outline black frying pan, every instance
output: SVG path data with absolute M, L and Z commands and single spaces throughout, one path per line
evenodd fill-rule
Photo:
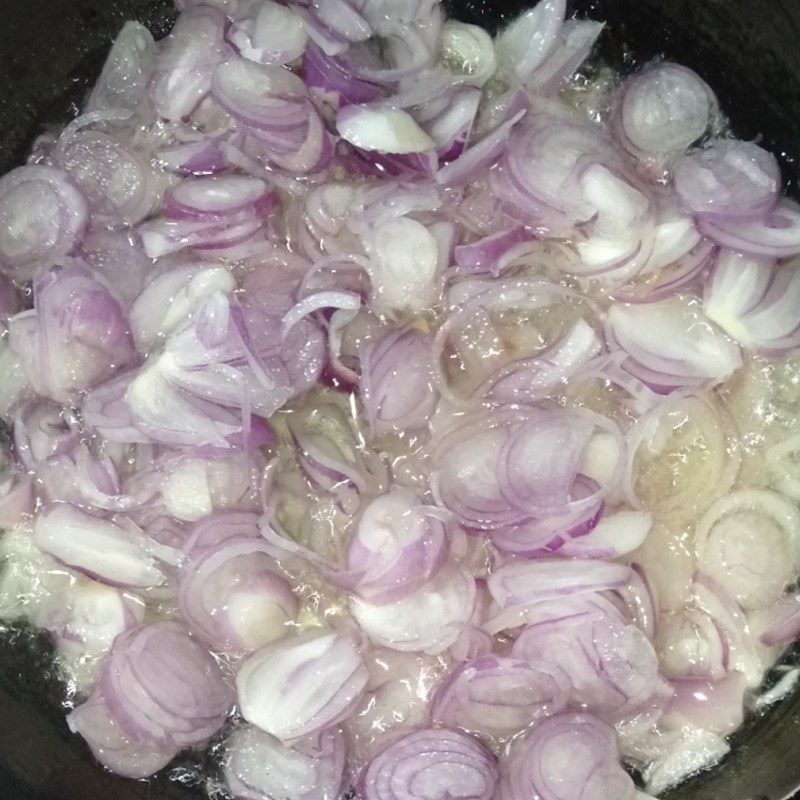
M 662 53 L 697 70 L 715 88 L 740 137 L 762 137 L 765 145 L 781 157 L 786 177 L 795 189 L 800 167 L 794 156 L 800 154 L 800 0 L 574 0 L 575 10 L 609 23 L 601 44 L 605 58 L 621 68 Z M 75 114 L 85 92 L 97 76 L 110 43 L 126 18 L 140 20 L 159 36 L 167 31 L 173 14 L 171 0 L 0 0 L 0 174 L 23 160 L 34 136 L 48 124 L 63 122 Z M 214 764 L 180 759 L 172 773 L 183 777 L 183 784 L 162 777 L 145 783 L 115 778 L 98 767 L 81 741 L 68 733 L 60 706 L 63 690 L 50 669 L 47 639 L 20 628 L 0 628 L 0 800 L 198 800 L 206 796 L 197 775 L 214 775 Z M 800 690 L 759 717 L 751 719 L 737 735 L 730 755 L 716 768 L 664 796 L 666 800 L 786 800 L 800 787 Z M 534 0 L 452 0 L 451 14 L 491 28 L 531 4 Z

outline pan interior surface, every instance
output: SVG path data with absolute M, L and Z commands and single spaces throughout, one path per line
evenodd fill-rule
M 757 140 L 779 157 L 792 192 L 796 194 L 800 166 L 793 155 L 800 153 L 800 4 L 787 0 L 607 0 L 577 0 L 571 11 L 608 22 L 601 44 L 601 58 L 623 70 L 663 54 L 698 71 L 715 90 L 739 137 Z M 97 76 L 111 42 L 125 20 L 138 19 L 159 36 L 167 31 L 175 14 L 170 0 L 4 0 L 0 36 L 0 174 L 22 162 L 35 136 L 49 125 L 63 123 L 76 114 L 86 91 Z M 166 773 L 148 782 L 129 782 L 101 770 L 81 741 L 67 730 L 61 705 L 63 691 L 50 666 L 50 649 L 45 636 L 14 626 L 0 628 L 0 795 L 9 800 L 82 800 L 113 797 L 119 800 L 187 800 L 205 797 L 204 763 L 178 760 Z M 667 800 L 785 800 L 800 786 L 800 692 L 796 692 L 748 721 L 732 740 L 732 750 L 720 766 L 685 783 L 663 796 Z M 493 29 L 531 4 L 523 0 L 451 0 L 446 4 L 452 16 Z M 788 651 L 783 663 L 797 663 L 797 650 Z

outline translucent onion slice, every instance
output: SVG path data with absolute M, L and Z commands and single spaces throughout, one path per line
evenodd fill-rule
M 560 87 L 571 80 L 591 54 L 595 44 L 605 27 L 604 23 L 586 19 L 569 19 L 564 22 L 554 47 L 543 63 L 539 65 L 527 83 L 527 87 L 547 96 L 556 94 Z
M 435 143 L 422 129 L 407 112 L 397 109 L 373 109 L 363 106 L 349 106 L 337 114 L 337 130 L 344 140 L 363 150 L 397 154 L 409 154 L 435 149 Z
M 787 644 L 797 638 L 800 633 L 800 595 L 791 593 L 782 597 L 774 604 L 768 608 L 751 612 L 748 616 L 749 627 L 758 640 L 768 647 L 772 647 Z
M 135 110 L 146 93 L 147 85 L 155 59 L 156 47 L 152 34 L 144 25 L 133 21 L 127 21 L 114 41 L 97 82 L 93 88 L 87 103 L 87 110 L 106 109 L 122 109 Z
M 493 382 L 498 382 L 498 400 L 517 391 L 532 401 L 563 373 L 598 347 L 594 330 L 581 319 L 575 296 L 570 290 L 538 278 L 508 278 L 494 281 L 479 278 L 464 280 L 452 287 L 448 297 L 452 310 L 437 330 L 433 346 L 433 365 L 437 388 L 453 406 L 469 406 L 472 395 L 486 391 L 491 395 Z M 544 385 L 540 388 L 535 385 L 540 377 Z M 524 395 L 527 388 L 532 390 L 532 395 Z M 520 397 L 507 397 L 512 402 Z
M 195 175 L 213 174 L 223 171 L 227 166 L 227 161 L 219 138 L 213 136 L 207 139 L 193 140 L 163 147 L 156 151 L 155 157 L 160 166 L 169 171 L 182 176 Z
M 504 609 L 583 594 L 589 594 L 623 586 L 629 581 L 630 568 L 626 565 L 596 560 L 588 561 L 550 558 L 531 561 L 513 561 L 498 568 L 489 576 L 488 587 L 496 603 Z
M 299 602 L 286 578 L 278 573 L 268 545 L 257 538 L 229 539 L 217 548 L 189 560 L 182 566 L 179 581 L 179 593 L 181 608 L 193 631 L 216 649 L 235 652 L 253 651 L 288 634 L 299 610 Z
M 591 528 L 603 498 L 617 484 L 622 466 L 621 436 L 615 425 L 605 417 L 582 411 L 546 411 L 535 408 L 514 408 L 509 406 L 496 411 L 475 423 L 475 417 L 468 417 L 434 444 L 432 488 L 438 503 L 456 514 L 461 523 L 469 529 L 496 532 L 513 552 L 532 552 L 557 540 L 559 533 L 572 532 L 578 536 L 579 526 L 589 522 L 583 533 Z M 521 526 L 527 534 L 513 547 L 513 528 Z M 557 519 L 555 528 L 549 523 Z
M 645 508 L 659 517 L 672 519 L 676 521 L 692 519 L 698 512 L 702 512 L 716 499 L 729 491 L 738 473 L 741 457 L 736 446 L 731 421 L 711 397 L 701 394 L 686 394 L 674 393 L 636 421 L 628 436 L 628 466 L 625 481 L 626 496 L 634 507 Z
M 190 636 L 179 622 L 161 621 L 125 632 L 115 639 L 111 652 L 103 664 L 98 685 L 112 718 L 128 738 L 137 742 L 177 749 L 205 742 L 222 727 L 235 698 L 214 658 Z
M 721 680 L 727 673 L 727 645 L 722 634 L 710 615 L 699 609 L 689 606 L 667 614 L 660 618 L 656 646 L 663 674 L 670 678 L 705 677 L 713 681 Z
M 106 380 L 116 371 L 132 362 L 134 355 L 129 323 L 120 305 L 101 281 L 81 265 L 51 270 L 37 278 L 33 283 L 34 307 L 31 311 L 23 312 L 9 320 L 10 343 L 19 355 L 32 385 L 41 395 L 65 402 L 71 401 L 81 391 L 90 389 Z
M 644 770 L 644 778 L 648 792 L 656 796 L 702 769 L 708 768 L 719 762 L 730 750 L 730 745 L 719 735 L 710 731 L 694 728 L 687 728 L 669 742 L 662 753 Z
M 628 584 L 617 592 L 625 607 L 628 617 L 653 641 L 659 626 L 659 615 L 661 611 L 661 603 L 657 590 L 643 566 L 634 562 L 631 565 L 631 576 Z
M 35 471 L 40 464 L 60 455 L 74 451 L 79 443 L 81 436 L 77 421 L 72 415 L 64 414 L 56 402 L 44 400 L 31 400 L 18 407 L 15 411 L 13 428 L 15 453 L 21 464 L 29 471 Z
M 148 550 L 145 538 L 134 526 L 124 527 L 107 520 L 89 515 L 71 506 L 64 504 L 56 504 L 37 516 L 34 532 L 34 541 L 42 551 L 50 554 L 64 563 L 99 579 L 115 585 L 144 588 L 158 586 L 166 581 L 166 576 Z
M 366 18 L 355 8 L 353 4 L 344 0 L 314 0 L 310 4 L 311 23 L 309 27 L 312 37 L 318 39 L 321 43 L 330 45 L 340 44 L 341 49 L 346 49 L 348 43 L 354 43 L 368 40 L 374 35 L 375 31 Z
M 581 318 L 563 338 L 537 356 L 513 362 L 497 371 L 486 381 L 485 400 L 495 404 L 536 400 L 549 394 L 565 383 L 588 362 L 600 352 L 601 346 L 598 334 Z
M 292 9 L 271 0 L 262 0 L 247 17 L 234 19 L 226 34 L 227 41 L 245 58 L 263 64 L 288 64 L 303 55 L 308 37 L 301 16 Z
M 11 272 L 29 279 L 38 271 L 49 267 L 62 256 L 69 255 L 76 249 L 84 235 L 88 221 L 88 210 L 86 198 L 65 170 L 38 165 L 19 167 L 0 178 L 0 265 Z
M 541 0 L 532 8 L 521 14 L 499 32 L 495 41 L 495 51 L 497 55 L 498 69 L 508 83 L 523 84 L 534 74 L 536 70 L 545 60 L 556 44 L 558 35 L 562 27 L 567 6 L 563 0 Z
M 209 92 L 213 73 L 219 63 L 225 58 L 227 46 L 224 40 L 224 33 L 227 23 L 225 15 L 220 10 L 207 5 L 199 5 L 186 10 L 178 19 L 172 30 L 161 46 L 148 89 L 149 95 L 157 114 L 168 121 L 178 121 L 190 115 Z
M 431 793 L 454 800 L 490 800 L 494 795 L 498 774 L 496 761 L 489 751 L 475 739 L 463 733 L 444 729 L 432 730 L 428 729 L 412 733 L 392 743 L 369 764 L 361 778 L 359 792 L 366 800 L 425 800 Z
M 800 312 L 796 309 L 800 296 L 800 270 L 794 261 L 777 266 L 772 259 L 741 255 L 723 249 L 712 272 L 704 297 L 704 309 L 708 317 L 746 347 L 767 353 L 785 351 L 800 344 Z
M 588 168 L 602 168 L 617 172 L 622 166 L 620 155 L 602 130 L 577 118 L 542 113 L 529 117 L 511 132 L 502 163 L 503 169 L 492 174 L 494 192 L 507 201 L 506 207 L 521 221 L 554 234 L 571 229 L 575 224 L 590 221 L 599 210 L 585 196 L 581 179 Z M 621 179 L 611 182 L 618 187 L 626 182 Z
M 569 798 L 590 797 L 594 800 L 635 800 L 636 792 L 633 782 L 619 763 L 619 754 L 613 728 L 595 717 L 581 713 L 568 713 L 552 717 L 536 726 L 522 738 L 516 741 L 503 768 L 501 788 L 503 798 L 518 800 L 534 797 L 544 800 L 565 800 Z
M 686 209 L 697 214 L 744 219 L 763 217 L 777 205 L 781 186 L 780 166 L 774 156 L 753 143 L 731 140 L 720 140 L 705 149 L 687 155 L 676 164 L 673 170 L 673 178 L 677 194 Z
M 744 676 L 739 673 L 734 673 L 716 682 L 695 678 L 675 680 L 671 682 L 674 694 L 664 719 L 664 724 L 680 726 L 686 724 L 724 736 L 728 735 L 741 725 L 744 719 L 744 699 L 746 684 Z
M 115 773 L 124 777 L 138 779 L 149 777 L 165 767 L 177 754 L 179 748 L 174 746 L 160 746 L 138 742 L 126 735 L 112 715 L 99 691 L 95 691 L 85 702 L 75 708 L 67 717 L 67 724 L 72 732 L 82 736 L 99 762 Z
M 215 70 L 211 87 L 213 97 L 235 119 L 255 130 L 287 133 L 307 120 L 308 111 L 297 100 L 306 97 L 307 91 L 302 80 L 290 71 L 274 65 L 261 65 L 242 58 L 233 58 L 219 65 Z
M 288 795 L 297 800 L 337 800 L 340 794 L 345 764 L 346 744 L 343 734 L 338 728 L 331 728 L 295 741 L 290 746 L 251 725 L 244 725 L 235 729 L 225 744 L 224 774 L 232 795 L 241 800 L 281 800 Z
M 569 694 L 569 684 L 566 674 L 557 666 L 543 662 L 538 664 L 490 655 L 466 662 L 452 672 L 446 681 L 437 691 L 431 707 L 431 717 L 433 721 L 444 726 L 457 727 L 470 731 L 487 731 L 500 736 L 513 734 L 565 709 Z
M 231 293 L 236 287 L 236 282 L 229 270 L 215 264 L 205 264 L 201 262 L 175 268 L 159 274 L 147 285 L 134 302 L 129 315 L 133 335 L 139 351 L 145 353 L 193 316 L 209 294 L 216 292 Z
M 351 72 L 347 63 L 333 55 L 325 54 L 324 49 L 312 40 L 308 42 L 304 61 L 306 82 L 313 94 L 329 98 L 333 107 L 365 103 L 378 99 L 382 94 L 382 88 L 375 83 L 355 77 Z
M 699 309 L 682 299 L 673 298 L 668 300 L 642 305 L 612 305 L 608 314 L 609 332 L 615 343 L 630 356 L 625 368 L 658 391 L 667 392 L 676 387 L 720 383 L 742 366 L 740 348 L 704 319 Z
M 164 198 L 164 213 L 168 218 L 193 220 L 226 218 L 234 219 L 248 213 L 254 216 L 263 215 L 273 207 L 275 198 L 264 180 L 250 176 L 227 175 L 202 177 L 187 179 L 168 190 Z
M 714 503 L 699 520 L 695 532 L 695 545 L 699 568 L 717 582 L 745 609 L 765 608 L 778 600 L 787 586 L 794 581 L 800 568 L 800 517 L 794 505 L 777 493 L 756 489 L 743 489 L 721 498 Z
M 513 128 L 525 115 L 526 109 L 516 109 L 514 113 L 476 141 L 463 153 L 459 157 L 440 168 L 436 176 L 437 183 L 444 186 L 459 186 L 470 182 L 475 174 L 480 170 L 491 165 L 499 159 Z
M 365 601 L 376 604 L 391 603 L 414 593 L 439 571 L 447 555 L 448 543 L 444 524 L 437 518 L 437 509 L 424 505 L 417 495 L 400 487 L 395 487 L 387 493 L 379 496 L 365 507 L 347 549 L 347 572 L 330 575 L 331 582 L 352 591 Z
M 699 139 L 708 129 L 715 103 L 713 92 L 699 76 L 689 69 L 669 62 L 665 62 L 650 67 L 627 79 L 620 91 L 615 128 L 621 142 L 630 152 L 641 157 L 663 157 L 681 152 Z
M 432 415 L 439 398 L 433 384 L 431 365 L 431 338 L 415 328 L 406 328 L 394 332 L 379 342 L 364 344 L 359 351 L 361 370 L 360 391 L 372 432 L 376 435 L 397 431 L 408 431 L 424 427 Z
M 559 598 L 529 607 L 523 615 L 525 626 L 515 641 L 512 650 L 513 657 L 535 663 L 541 660 L 558 665 L 569 677 L 571 705 L 591 709 L 615 719 L 642 713 L 648 708 L 663 708 L 670 695 L 669 688 L 659 676 L 657 656 L 651 643 L 639 627 L 628 623 L 616 605 L 595 592 Z
M 437 298 L 436 274 L 442 266 L 439 243 L 431 230 L 408 216 L 378 224 L 361 238 L 370 259 L 369 272 L 373 288 L 373 301 L 378 308 L 398 312 L 408 311 L 421 312 L 433 306 Z
M 724 247 L 744 253 L 771 258 L 787 258 L 800 254 L 800 206 L 792 200 L 784 198 L 778 204 L 774 210 L 765 217 L 748 221 L 721 218 L 701 219 L 698 223 L 701 232 L 713 241 Z
M 245 719 L 278 739 L 289 740 L 316 733 L 348 717 L 354 710 L 362 695 L 368 679 L 368 674 L 361 655 L 350 636 L 322 632 L 298 635 L 269 645 L 253 654 L 240 666 L 236 680 L 239 706 Z
M 653 522 L 650 514 L 634 511 L 621 511 L 603 517 L 591 531 L 584 535 L 571 538 L 558 549 L 559 554 L 572 558 L 590 558 L 613 559 L 632 552 L 641 546 L 650 532 Z
M 764 298 L 775 268 L 775 261 L 765 258 L 756 258 L 723 248 L 718 255 L 704 293 L 703 307 L 707 316 L 735 339 L 746 345 L 751 342 L 745 319 L 748 314 L 755 309 Z
M 466 626 L 472 614 L 475 601 L 475 582 L 471 574 L 465 569 L 445 565 L 436 576 L 413 593 L 393 603 L 380 605 L 367 603 L 357 598 L 351 599 L 350 610 L 354 617 L 364 631 L 374 642 L 390 649 L 402 651 L 418 651 L 434 654 L 443 652 L 457 640 Z
M 0 450 L 0 528 L 10 528 L 32 515 L 36 502 L 33 480 L 26 475 L 12 454 L 9 448 L 3 446 Z
M 724 665 L 730 671 L 743 673 L 750 689 L 758 686 L 763 678 L 764 664 L 762 657 L 756 647 L 756 642 L 748 626 L 747 618 L 740 607 L 724 588 L 707 575 L 698 571 L 691 589 L 692 604 L 712 618 L 722 637 L 725 645 Z
M 69 136 L 65 133 L 54 150 L 54 162 L 68 172 L 83 192 L 89 206 L 91 228 L 95 230 L 138 224 L 158 207 L 161 187 L 147 156 L 118 138 L 98 131 L 83 129 Z
M 451 19 L 446 21 L 442 26 L 440 42 L 441 58 L 444 64 L 455 74 L 464 78 L 470 84 L 481 87 L 493 76 L 497 67 L 497 61 L 493 41 L 487 32 L 480 27 Z
M 155 259 L 174 254 L 186 249 L 191 248 L 201 251 L 215 251 L 241 244 L 250 240 L 259 232 L 262 226 L 262 221 L 255 218 L 247 218 L 232 224 L 215 219 L 199 221 L 172 220 L 162 216 L 143 223 L 138 229 L 144 251 L 149 258 Z
M 67 605 L 57 610 L 54 619 L 47 621 L 46 625 L 54 637 L 60 655 L 65 661 L 80 686 L 84 680 L 92 686 L 97 678 L 96 669 L 98 660 L 109 652 L 116 637 L 129 629 L 142 624 L 145 614 L 145 604 L 139 595 L 87 579 L 77 578 L 64 599 Z

